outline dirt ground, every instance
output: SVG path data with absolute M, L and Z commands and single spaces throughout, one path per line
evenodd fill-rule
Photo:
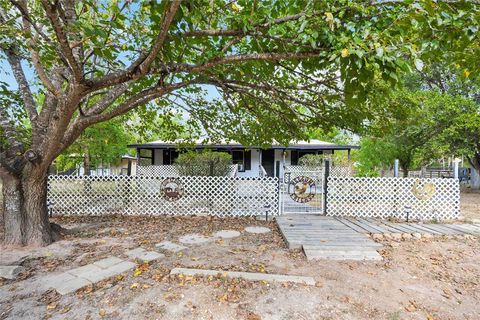
M 461 215 L 467 220 L 473 221 L 476 223 L 480 223 L 480 190 L 473 190 L 465 188 L 466 189 L 462 189 L 460 196 L 460 203 Z
M 415 240 L 399 242 L 386 242 L 382 252 L 384 262 L 343 262 L 325 261 L 307 262 L 302 252 L 287 250 L 274 222 L 263 222 L 250 219 L 223 219 L 200 217 L 173 218 L 169 217 L 62 217 L 53 220 L 77 232 L 45 248 L 39 249 L 1 250 L 1 263 L 21 262 L 28 269 L 19 280 L 4 280 L 0 285 L 0 319 L 250 319 L 480 319 L 480 238 L 443 238 Z M 126 259 L 124 250 L 140 246 L 146 249 L 154 249 L 154 244 L 164 240 L 177 241 L 179 236 L 191 233 L 200 233 L 208 236 L 221 229 L 239 230 L 242 236 L 228 240 L 220 240 L 190 246 L 181 253 L 165 253 L 165 258 L 148 264 L 139 264 L 136 269 L 72 294 L 61 296 L 53 290 L 44 291 L 37 288 L 40 277 L 59 273 L 113 255 Z M 172 276 L 168 274 L 173 267 L 191 267 L 221 270 L 261 272 L 313 276 L 317 282 L 316 286 L 271 283 L 229 279 L 222 276 L 204 278 Z M 243 228 L 253 225 L 262 225 L 270 228 L 273 232 L 261 235 L 246 233 Z

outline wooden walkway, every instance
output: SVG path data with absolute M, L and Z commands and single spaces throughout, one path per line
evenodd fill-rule
M 284 238 L 289 248 L 303 248 L 308 260 L 320 259 L 343 260 L 382 260 L 381 256 L 376 250 L 382 246 L 372 240 L 366 235 L 356 231 L 332 217 L 326 217 L 318 215 L 290 215 L 276 218 L 277 223 Z
M 480 224 L 432 224 L 410 223 L 392 223 L 387 221 L 374 219 L 360 219 L 348 217 L 343 218 L 301 214 L 302 215 L 289 215 L 275 218 L 280 230 L 289 248 L 303 248 L 308 260 L 319 259 L 346 260 L 380 260 L 381 257 L 376 250 L 382 245 L 373 241 L 368 234 L 395 234 L 426 235 L 471 235 L 480 236 Z
M 456 224 L 412 223 L 394 223 L 383 220 L 368 218 L 357 218 L 345 217 L 341 218 L 335 217 L 336 220 L 360 233 L 371 234 L 402 234 L 407 233 L 412 235 L 415 234 L 425 235 L 423 234 L 438 235 L 471 235 L 480 236 L 480 224 L 462 224 L 458 223 Z

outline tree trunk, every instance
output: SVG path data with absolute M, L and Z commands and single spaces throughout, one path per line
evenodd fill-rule
M 84 176 L 90 176 L 91 174 L 91 160 L 89 152 L 88 146 L 85 146 L 84 151 L 83 162 L 84 172 Z
M 52 237 L 50 225 L 48 218 L 46 199 L 47 193 L 47 171 L 39 166 L 27 166 L 22 173 L 23 179 L 10 174 L 2 176 L 3 185 L 4 207 L 4 244 L 10 246 L 22 245 L 43 246 L 50 244 L 52 241 Z
M 23 191 L 21 187 L 21 180 L 17 177 L 11 174 L 2 175 L 3 191 L 3 209 L 4 231 L 4 244 L 10 246 L 18 246 L 23 245 L 24 241 L 23 236 L 25 228 L 25 219 L 23 207 Z
M 25 228 L 24 241 L 27 245 L 42 246 L 49 245 L 52 241 L 52 237 L 50 225 L 48 217 L 47 200 L 47 172 L 40 169 L 34 169 L 27 175 L 25 175 L 22 184 L 24 197 L 25 221 Z
M 480 153 L 476 153 L 473 157 L 468 157 L 469 162 L 471 166 L 471 181 L 470 179 L 471 188 L 476 190 L 480 189 Z
M 407 178 L 408 176 L 408 166 L 404 165 L 403 166 L 400 162 L 401 171 L 402 169 L 403 178 Z

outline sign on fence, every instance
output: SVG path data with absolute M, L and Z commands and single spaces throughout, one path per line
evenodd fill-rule
M 407 178 L 382 178 L 336 177 L 329 176 L 328 181 L 327 204 L 327 216 L 344 216 L 382 218 L 392 218 L 419 220 L 435 220 L 456 219 L 459 215 L 460 193 L 459 182 L 455 179 L 429 179 Z
M 163 214 L 176 215 L 202 215 L 229 216 L 278 215 L 279 211 L 279 200 L 278 179 L 270 177 L 257 178 L 195 176 L 164 177 L 152 176 L 59 176 L 53 175 L 48 178 L 48 200 L 52 207 L 52 213 L 65 214 L 84 214 L 93 215 L 116 214 L 141 215 L 159 215 Z

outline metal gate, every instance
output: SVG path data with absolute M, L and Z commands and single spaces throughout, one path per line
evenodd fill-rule
M 280 196 L 282 214 L 324 214 L 324 196 L 325 168 L 314 168 L 314 170 L 307 170 L 299 166 L 289 166 L 285 168 L 284 178 L 281 183 Z

